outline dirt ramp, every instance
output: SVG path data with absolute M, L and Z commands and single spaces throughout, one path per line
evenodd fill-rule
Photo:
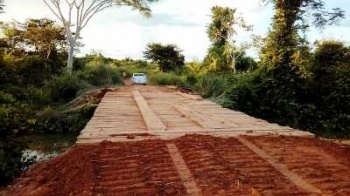
M 85 196 L 94 195 L 140 195 L 145 196 L 168 195 L 186 195 L 186 191 L 174 165 L 165 142 L 158 140 L 157 140 L 130 143 L 121 143 L 103 142 L 97 145 L 82 145 L 72 149 L 60 156 L 46 162 L 38 163 L 32 168 L 11 184 L 8 188 L 7 195 L 22 196 L 54 196 L 81 195 Z
M 94 184 L 95 173 L 93 165 L 91 161 L 92 158 L 97 151 L 96 146 L 78 146 L 59 156 L 48 161 L 37 164 L 26 172 L 9 187 L 8 195 L 21 196 L 27 195 L 34 196 L 44 196 L 75 195 L 92 195 L 92 191 Z
M 46 162 L 39 163 L 24 174 L 9 187 L 7 195 L 64 196 L 68 195 L 131 196 L 175 196 L 180 195 L 197 196 L 272 195 L 308 196 L 329 195 L 350 196 L 350 146 L 345 146 L 313 138 L 309 138 L 278 136 L 244 136 L 225 138 L 195 134 L 183 136 L 172 140 L 150 140 L 121 143 L 104 142 L 94 145 L 83 145 L 73 148 L 62 155 Z
M 95 167 L 96 183 L 94 191 L 94 195 L 111 195 L 132 196 L 136 195 L 145 196 L 155 196 L 160 195 L 165 196 L 186 195 L 185 189 L 172 160 L 166 145 L 165 141 L 157 140 L 150 141 L 144 141 L 132 143 L 120 143 L 104 142 L 99 147 L 99 152 L 93 159 L 93 163 Z

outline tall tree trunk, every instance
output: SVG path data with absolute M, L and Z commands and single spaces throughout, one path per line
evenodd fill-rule
M 73 62 L 74 52 L 75 42 L 71 41 L 70 40 L 69 49 L 69 50 L 67 62 L 67 72 L 71 74 L 73 69 Z
M 236 74 L 237 70 L 236 69 L 236 57 L 233 57 L 232 60 L 232 69 L 234 74 Z

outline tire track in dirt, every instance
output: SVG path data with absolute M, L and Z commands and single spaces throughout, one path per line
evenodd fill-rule
M 185 189 L 172 161 L 164 141 L 153 141 L 151 142 L 141 142 L 133 144 L 128 144 L 118 143 L 120 144 L 107 143 L 104 148 L 98 153 L 93 161 L 95 168 L 97 180 L 94 191 L 94 195 L 153 195 L 185 195 Z
M 186 136 L 175 141 L 193 175 L 199 187 L 202 189 L 203 195 L 319 195 L 309 193 L 296 186 L 266 161 L 236 139 L 234 138 L 225 139 L 221 138 L 216 138 L 209 136 L 195 136 Z
M 253 143 L 263 150 L 275 160 L 282 164 L 285 164 L 289 170 L 297 174 L 314 186 L 321 190 L 323 195 L 350 195 L 350 171 L 349 162 L 340 161 L 327 153 L 319 146 L 320 141 L 312 139 L 291 137 L 249 137 L 247 136 L 244 138 Z M 323 146 L 327 146 L 327 142 L 323 142 Z M 348 153 L 347 157 L 349 157 Z
M 295 185 L 304 190 L 311 193 L 321 193 L 321 191 L 317 188 L 303 179 L 299 176 L 292 172 L 288 170 L 288 168 L 283 164 L 278 163 L 278 162 L 268 155 L 262 150 L 258 147 L 241 137 L 238 137 L 237 140 L 246 146 L 251 150 L 264 159 L 272 166 L 289 180 L 295 184 Z
M 175 166 L 181 178 L 183 183 L 186 188 L 187 195 L 192 196 L 200 196 L 202 195 L 201 191 L 198 187 L 190 171 L 184 161 L 178 149 L 175 144 L 171 143 L 168 143 L 167 146 L 173 161 L 174 161 Z
M 350 155 L 350 147 L 338 145 L 317 139 L 312 139 L 296 137 L 255 137 L 241 136 L 265 153 L 265 158 L 254 152 L 236 138 L 223 138 L 200 135 L 188 135 L 172 140 L 154 140 L 135 142 L 121 143 L 103 142 L 97 145 L 82 145 L 73 148 L 64 154 L 45 162 L 39 163 L 29 170 L 7 187 L 5 195 L 29 195 L 42 196 L 53 195 L 57 196 L 74 195 L 94 195 L 98 196 L 111 195 L 131 196 L 138 195 L 143 196 L 172 195 L 195 195 L 200 192 L 203 196 L 266 195 L 300 196 L 307 195 L 350 196 L 350 169 L 349 165 Z M 321 191 L 321 193 L 310 193 L 294 184 L 290 178 L 279 171 L 267 161 L 266 156 L 276 164 L 285 165 L 289 172 L 294 173 Z M 193 189 L 193 184 L 197 184 L 197 190 Z

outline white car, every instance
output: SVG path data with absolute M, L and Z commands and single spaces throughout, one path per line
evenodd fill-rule
M 144 73 L 134 73 L 131 79 L 133 85 L 134 84 L 141 84 L 146 85 L 147 83 L 147 75 Z

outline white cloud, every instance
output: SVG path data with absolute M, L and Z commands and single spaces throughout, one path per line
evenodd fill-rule
M 83 53 L 88 53 L 92 50 L 100 50 L 104 53 L 113 54 L 118 58 L 129 57 L 136 57 L 140 53 L 140 49 L 143 47 L 142 42 L 142 36 L 143 28 L 135 23 L 129 22 L 124 23 L 120 24 L 117 23 L 110 26 L 106 26 L 97 28 L 90 27 L 89 30 L 82 31 L 83 43 L 85 44 Z
M 237 8 L 237 12 L 242 14 L 244 18 L 249 24 L 253 24 L 255 33 L 263 35 L 267 32 L 271 22 L 272 14 L 272 6 L 261 6 L 258 0 L 248 0 L 246 1 L 238 0 L 162 0 L 151 5 L 153 16 L 152 18 L 147 19 L 137 12 L 125 7 L 113 8 L 104 11 L 96 15 L 82 32 L 83 41 L 84 47 L 80 50 L 84 53 L 89 53 L 93 50 L 101 51 L 104 55 L 117 58 L 131 57 L 132 58 L 142 58 L 142 54 L 148 42 L 160 42 L 166 44 L 170 43 L 178 45 L 183 51 L 187 60 L 198 59 L 202 59 L 205 55 L 210 44 L 206 32 L 206 27 L 210 22 L 211 7 L 215 5 L 232 7 Z M 0 20 L 7 20 L 15 19 L 22 22 L 25 18 L 38 18 L 47 17 L 57 20 L 45 5 L 42 0 L 12 0 L 10 1 L 5 1 L 5 14 L 0 14 Z M 333 36 L 350 40 L 348 33 L 350 27 L 344 27 L 338 28 L 332 28 L 321 34 L 311 31 L 312 37 Z M 250 38 L 239 30 L 237 37 L 241 40 L 247 40 Z M 339 2 L 343 2 L 346 0 L 332 0 L 332 3 Z

